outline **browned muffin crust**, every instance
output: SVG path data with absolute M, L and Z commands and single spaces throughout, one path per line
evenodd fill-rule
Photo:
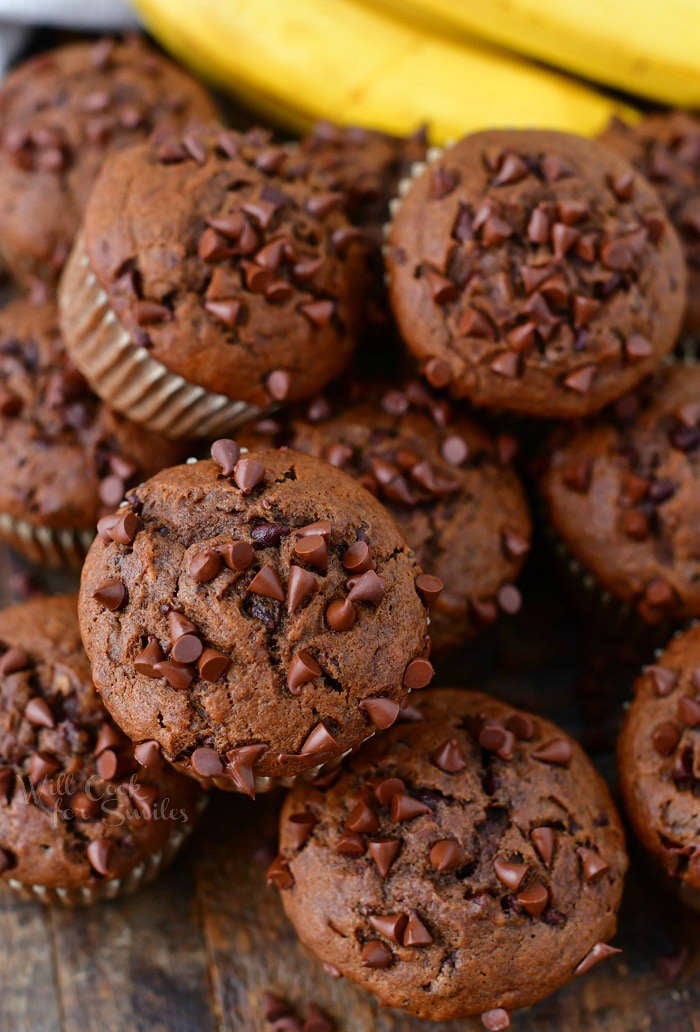
M 109 719 L 96 695 L 79 635 L 75 595 L 50 598 L 40 597 L 0 612 L 0 882 L 12 879 L 22 884 L 73 889 L 97 884 L 104 878 L 122 878 L 161 848 L 173 833 L 194 819 L 200 794 L 196 784 L 162 764 L 142 768 L 134 757 L 133 747 Z
M 550 445 L 549 463 L 540 483 L 551 524 L 571 555 L 615 598 L 633 605 L 640 616 L 649 623 L 686 619 L 700 614 L 700 367 L 678 364 L 665 369 L 635 396 L 628 397 L 590 426 L 556 436 Z
M 0 310 L 0 438 L 4 444 L 0 461 L 0 513 L 44 528 L 92 530 L 99 516 L 118 505 L 127 489 L 149 475 L 183 457 L 184 447 L 139 427 L 112 412 L 94 395 L 77 369 L 69 361 L 58 325 L 55 303 L 21 298 Z
M 685 267 L 680 243 L 653 189 L 628 163 L 596 142 L 554 131 L 503 131 L 475 133 L 450 148 L 414 181 L 391 225 L 386 261 L 390 279 L 390 300 L 402 334 L 430 382 L 478 405 L 538 417 L 569 418 L 591 413 L 636 385 L 673 347 L 682 321 L 685 298 Z
M 631 162 L 655 187 L 681 240 L 684 249 L 688 276 L 685 327 L 691 334 L 700 330 L 700 120 L 688 112 L 673 111 L 647 116 L 633 127 L 616 118 L 600 138 L 601 142 Z
M 433 395 L 415 380 L 361 402 L 340 405 L 336 414 L 321 401 L 309 406 L 307 417 L 287 420 L 265 420 L 242 431 L 238 442 L 254 447 L 266 439 L 324 459 L 354 476 L 386 505 L 424 569 L 441 580 L 443 587 L 431 608 L 430 634 L 435 652 L 456 647 L 494 622 L 500 611 L 512 614 L 520 609 L 520 595 L 515 583 L 530 546 L 531 524 L 525 493 L 507 455 L 497 441 L 470 419 L 453 413 L 449 403 Z
M 665 874 L 685 902 L 700 910 L 700 828 L 698 818 L 698 797 L 700 787 L 700 627 L 695 626 L 674 639 L 653 665 L 646 668 L 635 684 L 635 697 L 627 713 L 618 743 L 618 766 L 621 789 L 626 810 L 634 831 L 655 863 Z
M 12 275 L 24 283 L 34 278 L 55 282 L 72 245 L 91 187 L 107 154 L 145 139 L 156 126 L 185 127 L 191 121 L 211 121 L 218 114 L 206 91 L 188 75 L 146 45 L 136 35 L 121 41 L 105 38 L 96 43 L 75 43 L 50 50 L 26 61 L 8 75 L 0 91 L 0 254 Z
M 105 165 L 88 204 L 82 237 L 75 251 L 87 254 L 90 269 L 109 298 L 110 306 L 136 345 L 147 347 L 151 356 L 190 383 L 253 405 L 311 397 L 344 368 L 351 357 L 359 327 L 366 280 L 366 248 L 362 232 L 349 224 L 342 210 L 343 197 L 316 188 L 304 172 L 295 168 L 288 151 L 273 144 L 268 133 L 256 129 L 244 134 L 212 127 L 193 129 L 181 137 L 156 134 L 150 143 L 113 156 Z M 63 326 L 69 346 L 81 335 L 81 328 L 67 323 Z
M 267 875 L 281 890 L 283 904 L 302 941 L 322 959 L 379 996 L 382 1002 L 435 1021 L 529 1005 L 549 994 L 609 954 L 627 864 L 622 829 L 606 786 L 576 742 L 552 724 L 481 694 L 459 690 L 432 690 L 421 695 L 413 708 L 414 723 L 398 725 L 350 758 L 330 788 L 297 784 L 287 798 L 280 819 L 280 853 Z
M 433 670 L 427 658 L 427 612 L 421 597 L 421 570 L 390 516 L 370 494 L 345 474 L 313 458 L 287 450 L 254 452 L 240 458 L 233 441 L 215 443 L 210 460 L 166 470 L 135 490 L 115 532 L 104 522 L 87 558 L 81 579 L 80 619 L 83 638 L 104 703 L 120 727 L 135 741 L 154 739 L 177 766 L 196 777 L 212 777 L 219 787 L 252 792 L 251 775 L 284 779 L 336 758 L 394 720 L 409 690 L 427 685 Z

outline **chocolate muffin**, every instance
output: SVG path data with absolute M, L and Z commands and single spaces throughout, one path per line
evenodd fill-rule
M 700 367 L 679 364 L 666 368 L 636 395 L 626 398 L 592 424 L 569 433 L 560 431 L 550 443 L 548 463 L 540 485 L 551 524 L 578 579 L 584 578 L 599 599 L 619 602 L 647 624 L 674 623 L 700 614 Z
M 320 190 L 293 162 L 289 150 L 273 145 L 268 133 L 255 129 L 245 135 L 211 127 L 172 137 L 157 136 L 148 144 L 111 156 L 94 187 L 79 237 L 61 283 L 62 326 L 73 358 L 98 392 L 133 419 L 176 436 L 186 433 L 213 434 L 274 403 L 310 398 L 345 367 L 352 354 L 359 325 L 367 271 L 364 235 L 346 220 L 340 195 Z
M 700 910 L 700 830 L 698 826 L 698 793 L 700 785 L 700 626 L 696 626 L 674 638 L 654 664 L 646 668 L 635 684 L 635 697 L 627 713 L 618 743 L 618 765 L 620 786 L 628 817 L 635 832 L 657 867 L 685 902 Z
M 184 465 L 159 474 L 131 493 L 129 506 L 117 515 L 114 531 L 106 522 L 87 556 L 81 582 L 80 617 L 83 639 L 103 701 L 119 726 L 134 742 L 155 741 L 177 768 L 218 787 L 250 793 L 335 760 L 373 734 L 393 724 L 409 691 L 424 687 L 431 680 L 426 608 L 434 593 L 395 524 L 377 500 L 347 475 L 316 459 L 288 450 L 254 452 L 241 457 L 233 441 L 221 440 L 212 447 L 213 460 Z
M 512 467 L 510 442 L 494 439 L 469 418 L 452 413 L 450 404 L 430 394 L 417 380 L 372 399 L 341 406 L 335 415 L 322 403 L 311 404 L 308 417 L 285 421 L 267 420 L 242 432 L 238 442 L 254 446 L 273 433 L 273 440 L 325 460 L 353 475 L 385 504 L 422 565 L 444 585 L 431 608 L 430 634 L 436 653 L 458 646 L 494 621 L 500 612 L 516 613 L 521 605 L 520 593 L 514 584 L 529 549 L 531 526 L 525 493 Z
M 622 156 L 636 167 L 655 187 L 682 242 L 687 266 L 687 301 L 685 327 L 689 333 L 696 334 L 700 331 L 700 120 L 686 111 L 672 111 L 649 115 L 633 126 L 616 118 L 600 138 L 601 142 Z
M 173 856 L 193 826 L 204 800 L 196 784 L 149 756 L 141 755 L 110 721 L 95 692 L 79 634 L 74 595 L 49 598 L 40 597 L 0 612 L 0 885 L 47 903 L 83 904 L 129 892 L 152 880 Z
M 155 127 L 185 128 L 192 120 L 211 121 L 218 114 L 204 88 L 135 36 L 121 41 L 105 38 L 96 43 L 72 43 L 35 56 L 12 71 L 5 80 L 0 91 L 0 257 L 11 274 L 23 284 L 35 278 L 55 282 L 72 246 L 90 190 L 107 154 L 145 139 Z
M 378 995 L 382 1003 L 434 1021 L 482 1014 L 486 1024 L 497 1010 L 503 1024 L 485 1026 L 507 1028 L 509 1011 L 538 1001 L 617 950 L 606 943 L 613 936 L 627 862 L 622 829 L 608 790 L 577 743 L 552 724 L 482 694 L 460 690 L 433 690 L 418 698 L 411 724 L 400 724 L 352 757 L 330 787 L 297 784 L 287 797 L 280 817 L 280 853 L 268 871 L 268 879 L 280 888 L 284 908 L 305 945 L 340 972 Z
M 121 418 L 105 406 L 92 392 L 83 378 L 67 357 L 53 302 L 28 298 L 14 301 L 0 311 L 0 435 L 3 445 L 0 467 L 0 538 L 34 561 L 56 565 L 80 565 L 94 534 L 95 523 L 101 514 L 112 512 L 128 488 L 146 476 L 183 458 L 182 447 Z
M 685 299 L 685 268 L 681 245 L 652 187 L 626 161 L 595 142 L 559 132 L 496 130 L 470 135 L 446 151 L 414 180 L 399 206 L 390 229 L 386 256 L 391 304 L 406 343 L 430 382 L 480 406 L 536 417 L 573 418 L 594 412 L 635 386 L 673 347 L 682 322 Z

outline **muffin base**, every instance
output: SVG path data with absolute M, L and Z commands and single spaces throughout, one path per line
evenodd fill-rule
M 208 804 L 208 798 L 204 796 L 197 801 L 195 812 L 185 826 L 173 831 L 160 850 L 145 859 L 122 878 L 115 878 L 80 887 L 51 887 L 35 884 L 26 884 L 9 877 L 3 884 L 13 895 L 21 899 L 36 901 L 49 906 L 61 906 L 69 908 L 88 906 L 101 901 L 114 899 L 131 894 L 153 882 L 170 865 L 193 830 L 198 819 Z
M 97 393 L 106 403 L 133 421 L 171 438 L 217 436 L 229 432 L 239 424 L 260 415 L 259 409 L 221 394 L 212 393 L 187 381 L 153 358 L 145 348 L 137 345 L 111 308 L 108 297 L 92 271 L 83 239 L 79 235 L 64 270 L 59 295 L 60 320 L 72 359 Z
M 27 521 L 21 520 L 4 513 L 0 513 L 0 541 L 10 546 L 19 554 L 33 563 L 61 568 L 79 569 L 94 537 L 94 530 L 48 528 L 35 525 Z

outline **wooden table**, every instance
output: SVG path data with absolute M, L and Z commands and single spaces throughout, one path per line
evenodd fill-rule
M 372 997 L 343 980 L 332 979 L 299 945 L 281 910 L 276 890 L 266 890 L 263 875 L 274 850 L 277 798 L 255 802 L 218 793 L 186 850 L 170 872 L 154 886 L 133 897 L 79 911 L 47 910 L 36 904 L 0 899 L 0 1031 L 133 1032 L 207 1032 L 211 1029 L 263 1032 L 262 995 L 272 990 L 298 1006 L 312 998 L 335 1020 L 338 1032 L 449 1032 L 482 1029 L 479 1020 L 431 1025 L 379 1007 Z M 617 942 L 625 951 L 559 993 L 513 1019 L 514 1030 L 526 1032 L 700 1032 L 700 918 L 683 910 L 657 886 L 634 847 Z M 479 686 L 544 713 L 578 732 L 609 774 L 611 767 L 610 743 L 620 709 L 620 693 L 601 681 L 600 671 L 582 681 L 569 660 L 577 641 L 561 634 L 561 600 L 536 570 L 526 585 L 527 615 L 470 657 L 454 662 L 443 678 Z M 24 590 L 16 563 L 0 550 L 0 604 L 8 604 Z M 688 950 L 681 973 L 670 982 L 656 971 L 661 957 Z M 71 585 L 64 577 L 47 578 L 54 591 Z

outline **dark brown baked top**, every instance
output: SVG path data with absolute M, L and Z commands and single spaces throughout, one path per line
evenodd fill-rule
M 387 254 L 391 304 L 408 347 L 419 360 L 429 381 L 481 406 L 516 411 L 529 416 L 567 418 L 593 412 L 637 384 L 673 346 L 681 324 L 685 302 L 685 268 L 680 243 L 653 189 L 627 162 L 593 141 L 553 131 L 501 131 L 479 133 L 462 139 L 415 180 L 392 223 Z
M 104 704 L 132 740 L 156 739 L 169 757 L 195 776 L 213 776 L 223 787 L 246 789 L 245 774 L 279 777 L 296 774 L 340 755 L 395 719 L 408 690 L 425 686 L 433 674 L 428 658 L 426 607 L 420 596 L 422 571 L 384 508 L 349 476 L 314 458 L 287 450 L 254 452 L 240 458 L 233 442 L 216 442 L 212 450 L 215 459 L 166 470 L 137 488 L 115 531 L 103 524 L 84 565 L 81 587 L 80 618 L 84 642 Z
M 280 819 L 280 853 L 268 875 L 281 889 L 283 905 L 304 944 L 347 976 L 376 993 L 384 1003 L 436 1020 L 529 1005 L 552 992 L 611 951 L 601 946 L 613 935 L 627 862 L 622 829 L 606 786 L 576 742 L 551 723 L 481 694 L 460 690 L 431 690 L 416 698 L 411 723 L 398 725 L 350 758 L 331 787 L 296 784 L 286 800 Z
M 683 244 L 688 274 L 686 329 L 695 333 L 700 327 L 700 121 L 688 112 L 674 111 L 668 113 L 649 115 L 632 127 L 616 118 L 600 137 L 600 141 L 631 162 L 655 187 Z
M 112 412 L 94 395 L 66 354 L 54 303 L 25 299 L 10 303 L 0 311 L 0 438 L 4 444 L 0 461 L 0 512 L 36 525 L 59 529 L 92 529 L 100 513 L 109 512 L 120 502 L 126 490 L 147 476 L 183 457 L 185 447 L 141 428 Z
M 185 127 L 191 120 L 208 121 L 216 118 L 216 110 L 206 91 L 184 72 L 134 36 L 122 42 L 106 38 L 96 43 L 76 43 L 56 48 L 25 61 L 5 78 L 0 96 L 0 251 L 14 276 L 25 282 L 34 276 L 48 281 L 57 279 L 79 225 L 86 200 L 106 154 L 143 140 L 157 126 Z
M 541 482 L 551 524 L 570 552 L 615 597 L 633 604 L 642 618 L 651 623 L 700 615 L 700 367 L 677 364 L 661 372 L 643 390 L 621 402 L 593 424 L 569 435 L 563 432 L 551 441 L 548 467 Z
M 345 194 L 345 207 L 352 222 L 367 229 L 374 242 L 381 243 L 383 227 L 389 216 L 389 201 L 396 196 L 399 182 L 409 174 L 414 163 L 425 159 L 427 148 L 426 134 L 422 129 L 407 137 L 399 137 L 379 131 L 355 126 L 340 126 L 320 121 L 299 144 L 300 154 L 309 161 L 312 172 L 327 189 Z
M 199 795 L 197 786 L 157 759 L 146 769 L 136 761 L 131 743 L 113 726 L 95 692 L 78 630 L 75 595 L 36 599 L 0 612 L 0 875 L 28 885 L 75 888 L 105 877 L 122 877 L 165 844 L 169 837 L 194 818 Z
M 269 133 L 257 129 L 244 134 L 214 127 L 193 129 L 181 137 L 158 134 L 148 144 L 114 156 L 106 163 L 90 199 L 84 225 L 84 244 L 92 269 L 108 296 L 111 306 L 134 340 L 175 373 L 211 391 L 260 405 L 312 396 L 348 363 L 358 331 L 366 279 L 366 247 L 362 232 L 346 221 L 342 195 L 315 188 L 305 170 L 296 168 L 289 151 L 272 143 Z
M 520 595 L 514 583 L 529 549 L 531 526 L 525 493 L 511 464 L 511 441 L 494 439 L 470 419 L 454 414 L 449 403 L 431 394 L 419 381 L 412 381 L 363 401 L 339 406 L 336 414 L 322 402 L 311 403 L 306 418 L 265 420 L 240 432 L 239 443 L 254 446 L 267 439 L 319 457 L 353 475 L 388 507 L 423 568 L 441 580 L 443 587 L 430 609 L 430 634 L 435 651 L 458 646 L 496 619 L 500 610 L 512 614 L 520 608 Z
M 627 713 L 618 744 L 618 765 L 621 791 L 627 812 L 635 832 L 650 855 L 681 891 L 698 904 L 700 889 L 700 823 L 698 815 L 698 795 L 700 791 L 700 627 L 696 626 L 674 638 L 655 663 L 647 668 L 635 684 L 635 697 Z

